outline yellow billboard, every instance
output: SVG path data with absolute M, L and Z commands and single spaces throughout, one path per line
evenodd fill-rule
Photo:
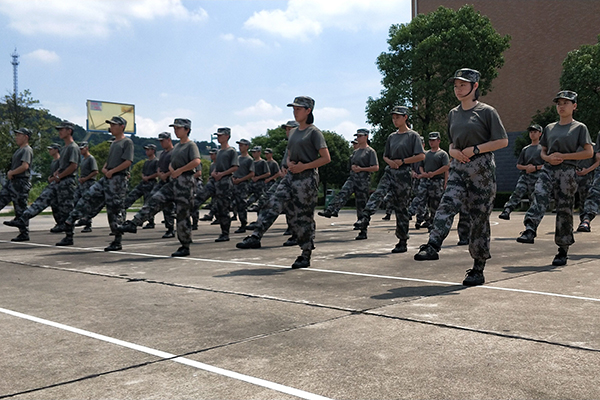
M 129 104 L 91 100 L 87 100 L 87 131 L 92 131 L 108 132 L 109 124 L 105 122 L 115 116 L 119 116 L 124 118 L 127 122 L 125 133 L 135 135 L 136 131 L 135 122 L 135 105 Z

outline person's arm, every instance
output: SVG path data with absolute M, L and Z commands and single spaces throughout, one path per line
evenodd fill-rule
M 428 177 L 431 178 L 437 175 L 439 175 L 443 173 L 445 174 L 448 170 L 449 172 L 449 165 L 447 164 L 434 171 L 432 171 L 428 173 Z
M 12 180 L 14 176 L 23 173 L 29 169 L 30 164 L 24 161 L 23 161 L 21 165 L 13 170 L 10 170 L 7 174 L 8 180 Z
M 404 159 L 398 159 L 390 160 L 398 166 L 395 168 L 390 164 L 392 168 L 396 169 L 405 164 L 410 164 L 415 163 L 421 161 L 425 159 L 425 153 L 422 153 L 408 157 Z
M 221 172 L 213 171 L 213 172 L 211 176 L 217 181 L 218 181 L 223 178 L 221 177 L 227 176 L 234 173 L 236 170 L 237 172 L 238 166 L 236 165 L 231 167 L 225 171 Z
M 582 169 L 583 170 L 578 170 L 577 173 L 578 176 L 583 176 L 588 174 L 596 169 L 600 164 L 600 153 L 596 153 L 595 158 L 595 163 L 590 166 L 590 167 Z
M 260 180 L 267 179 L 270 175 L 270 171 L 266 173 L 261 175 L 252 177 L 253 182 L 256 182 Z
M 454 158 L 463 163 L 469 162 L 471 157 L 475 156 L 474 150 L 476 146 L 471 146 L 464 149 L 462 151 L 457 149 L 451 143 L 449 154 Z M 477 146 L 479 150 L 479 154 L 495 151 L 508 146 L 508 138 L 503 138 L 483 143 Z
M 79 164 L 72 162 L 70 164 L 62 173 L 56 172 L 56 179 L 60 180 L 64 178 L 65 177 L 69 176 L 74 173 L 77 169 Z
M 106 166 L 106 164 L 102 171 L 106 170 L 105 175 L 108 179 L 111 179 L 114 175 L 115 174 L 124 170 L 130 167 L 133 161 L 129 160 L 124 160 L 123 162 L 116 167 L 112 169 L 108 170 Z
M 253 180 L 254 175 L 255 177 L 255 173 L 254 171 L 250 171 L 246 176 L 239 178 L 233 178 L 234 184 L 238 184 L 251 179 Z
M 355 172 L 370 172 L 368 173 L 377 172 L 379 169 L 379 165 L 374 165 L 366 167 L 361 167 L 357 165 L 353 164 L 352 166 L 352 170 Z
M 80 177 L 79 180 L 80 183 L 83 183 L 89 180 L 94 178 L 99 172 L 98 170 L 95 170 L 90 173 L 90 174 L 85 177 Z
M 305 170 L 310 169 L 315 169 L 327 164 L 331 161 L 331 157 L 328 148 L 320 148 L 319 153 L 320 157 L 308 163 L 297 162 L 288 161 L 288 167 L 289 171 L 293 173 L 299 173 Z
M 584 149 L 578 152 L 572 153 L 563 153 L 555 152 L 549 155 L 547 153 L 547 147 L 542 146 L 541 156 L 543 160 L 553 165 L 557 165 L 561 164 L 565 160 L 583 160 L 592 157 L 593 153 L 592 145 L 588 143 L 584 145 Z
M 179 168 L 175 169 L 170 164 L 169 168 L 171 172 L 171 177 L 175 179 L 179 177 L 182 173 L 189 171 L 191 171 L 197 167 L 201 162 L 200 158 L 195 158 L 183 166 Z

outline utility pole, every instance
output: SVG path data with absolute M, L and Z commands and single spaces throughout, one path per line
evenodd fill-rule
M 13 75 L 13 87 L 15 99 L 17 98 L 18 94 L 18 77 L 19 53 L 18 55 L 17 50 L 16 47 L 12 55 Z

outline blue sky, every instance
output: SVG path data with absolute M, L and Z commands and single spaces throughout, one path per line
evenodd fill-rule
M 291 110 L 285 106 L 300 94 L 315 98 L 315 125 L 324 130 L 333 130 L 350 140 L 358 128 L 366 126 L 365 106 L 368 96 L 379 97 L 381 76 L 375 64 L 376 57 L 386 50 L 390 24 L 410 22 L 410 0 L 306 0 L 272 1 L 92 0 L 0 0 L 0 89 L 6 94 L 12 92 L 12 68 L 10 56 L 16 47 L 20 55 L 19 90 L 29 89 L 42 106 L 58 117 L 70 120 L 85 127 L 87 99 L 135 104 L 138 136 L 155 137 L 177 116 L 192 119 L 192 139 L 207 141 L 218 126 L 232 127 L 232 139 L 253 138 L 292 118 Z

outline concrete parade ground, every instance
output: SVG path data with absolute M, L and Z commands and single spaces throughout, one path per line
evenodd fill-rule
M 0 225 L 0 399 L 404 399 L 600 399 L 600 222 L 594 220 L 591 233 L 576 233 L 566 267 L 551 266 L 556 249 L 553 238 L 555 215 L 550 213 L 543 220 L 533 245 L 517 243 L 524 213 L 514 212 L 510 221 L 499 220 L 497 211 L 492 214 L 492 257 L 485 270 L 486 284 L 478 287 L 462 287 L 465 270 L 473 265 L 466 246 L 457 246 L 458 237 L 453 228 L 437 261 L 415 262 L 413 256 L 427 239 L 427 230 L 411 227 L 408 254 L 393 254 L 395 220 L 381 221 L 382 213 L 374 214 L 367 241 L 354 241 L 356 212 L 344 209 L 337 218 L 316 217 L 317 233 L 311 268 L 295 270 L 289 268 L 300 253 L 299 247 L 282 247 L 285 218 L 281 216 L 262 240 L 262 249 L 241 250 L 234 247 L 246 234 L 231 234 L 231 242 L 215 243 L 220 228 L 201 221 L 188 258 L 169 257 L 179 246 L 177 239 L 162 239 L 163 227 L 124 235 L 122 252 L 103 252 L 111 240 L 104 213 L 95 218 L 92 234 L 76 229 L 75 246 L 55 247 L 63 235 L 49 233 L 53 217 L 45 215 L 31 219 L 30 242 L 10 242 L 18 230 Z M 233 221 L 232 232 L 240 225 Z

